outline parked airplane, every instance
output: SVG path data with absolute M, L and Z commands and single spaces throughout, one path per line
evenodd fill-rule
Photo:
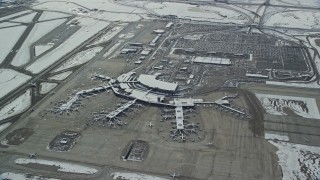
M 151 123 L 153 122 L 149 122 L 149 126 L 151 129 L 154 124 Z
M 170 174 L 170 178 L 171 176 L 173 180 L 174 179 L 180 177 L 180 174 L 177 174 L 174 172 Z

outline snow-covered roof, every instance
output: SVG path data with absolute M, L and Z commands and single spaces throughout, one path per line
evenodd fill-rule
M 171 83 L 158 80 L 157 80 L 155 75 L 150 75 L 142 74 L 138 77 L 137 81 L 138 81 L 142 84 L 148 87 L 162 90 L 169 91 L 176 91 L 178 85 L 175 83 Z
M 176 120 L 177 129 L 184 129 L 184 123 L 183 110 L 182 106 L 179 106 L 175 108 L 175 112 Z
M 231 65 L 231 63 L 230 59 L 223 58 L 211 57 L 199 57 L 199 56 L 195 58 L 194 57 L 193 62 L 198 63 L 206 63 L 211 64 L 226 65 Z

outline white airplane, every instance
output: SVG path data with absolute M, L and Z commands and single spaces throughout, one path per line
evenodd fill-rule
M 171 176 L 173 180 L 174 179 L 180 177 L 180 174 L 177 174 L 174 172 L 170 174 L 170 178 Z
M 180 134 L 182 135 L 180 137 L 182 141 L 186 141 L 184 134 Z
M 153 122 L 149 122 L 149 125 L 148 125 L 151 129 L 154 124 L 151 123 Z

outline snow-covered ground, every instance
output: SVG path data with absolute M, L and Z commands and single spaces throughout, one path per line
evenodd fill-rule
M 244 23 L 248 22 L 248 18 L 242 14 L 234 10 L 227 8 L 212 6 L 200 6 L 182 3 L 164 2 L 152 2 L 144 5 L 149 11 L 158 15 L 175 15 L 179 17 L 179 18 L 183 18 L 195 20 L 215 22 L 228 23 L 244 24 Z
M 296 10 L 298 11 L 293 11 L 279 12 L 270 16 L 266 21 L 265 19 L 264 25 L 268 26 L 281 27 L 297 28 L 306 29 L 311 29 L 316 28 L 316 29 L 320 28 L 320 12 L 318 11 L 306 11 Z
M 53 89 L 59 84 L 55 83 L 52 83 L 44 82 L 40 84 L 40 94 L 45 94 L 49 92 Z
M 271 4 L 278 5 L 283 5 L 300 6 L 312 6 L 310 7 L 318 6 L 319 8 L 320 4 L 320 1 L 318 0 L 271 0 Z
M 10 122 L 6 122 L 8 123 L 5 123 L 1 125 L 0 126 L 0 133 L 10 126 L 12 123 Z M 1 177 L 1 176 L 0 175 L 0 177 Z
M 100 21 L 93 19 L 87 18 L 83 18 L 77 20 L 81 23 L 78 25 L 82 26 L 79 30 L 68 39 L 61 45 L 43 56 L 26 68 L 29 71 L 35 74 L 39 73 L 43 70 L 47 68 L 63 57 L 66 54 L 70 52 L 77 47 L 94 35 L 104 28 L 110 24 L 108 22 Z
M 288 82 L 284 82 L 270 81 L 266 81 L 266 84 L 269 85 L 285 86 L 290 87 L 305 88 L 315 89 L 319 89 L 320 87 L 317 83 L 318 82 L 306 83 L 302 83 Z
M 49 77 L 50 80 L 63 80 L 67 78 L 68 76 L 72 74 L 72 71 L 66 71 L 68 72 L 64 72 L 53 76 Z
M 73 173 L 90 174 L 94 174 L 98 172 L 98 170 L 93 168 L 81 165 L 70 163 L 61 162 L 57 161 L 46 160 L 40 159 L 33 159 L 19 158 L 15 160 L 16 165 L 17 164 L 38 164 L 43 165 L 54 166 L 58 168 L 58 171 L 65 172 Z
M 53 47 L 53 45 L 51 44 L 46 44 L 44 45 L 39 45 L 35 46 L 35 56 L 38 56 L 42 54 Z
M 117 26 L 113 28 L 106 33 L 101 37 L 93 42 L 91 45 L 94 45 L 109 41 L 111 39 L 121 31 L 127 24 L 124 24 L 120 26 Z
M 4 27 L 8 27 L 20 25 L 20 23 L 8 22 L 4 22 L 0 23 L 0 28 Z
M 1 107 L 0 114 L 0 121 L 4 119 L 8 118 L 21 113 L 28 109 L 31 105 L 31 90 L 27 90 L 26 92 L 17 98 L 12 101 L 8 103 L 2 108 Z
M 45 22 L 37 23 L 31 31 L 21 47 L 18 52 L 15 56 L 11 64 L 15 66 L 20 66 L 26 64 L 30 59 L 30 49 L 31 45 L 37 41 L 42 37 L 52 31 L 52 30 L 60 25 L 66 21 L 66 19 L 60 19 L 56 20 L 48 21 Z
M 269 140 L 284 141 L 289 141 L 289 137 L 285 135 L 281 135 L 272 133 L 267 133 L 266 131 L 265 135 L 265 139 Z
M 31 10 L 26 10 L 24 11 L 23 11 L 13 14 L 6 16 L 0 18 L 0 21 L 15 17 L 21 15 L 26 14 L 32 12 Z
M 11 20 L 11 21 L 24 23 L 28 23 L 32 22 L 33 19 L 37 13 L 35 12 L 30 14 L 17 18 Z
M 32 176 L 28 174 L 18 173 L 9 172 L 5 172 L 1 174 L 0 175 L 0 179 L 13 180 L 58 180 L 60 179 L 51 178 L 47 178 L 40 176 Z
M 112 172 L 110 176 L 114 178 L 112 179 L 116 179 L 133 180 L 168 180 L 168 179 L 155 176 L 148 175 L 144 174 L 132 173 L 118 172 L 114 172 L 113 174 Z
M 320 55 L 320 38 L 309 38 L 310 45 L 315 48 L 316 48 L 316 49 Z M 315 62 L 318 72 L 320 72 L 320 57 L 318 56 L 316 56 L 315 61 Z M 319 39 L 317 40 L 319 40 L 319 47 L 316 43 L 315 40 Z
M 15 26 L 17 27 L 12 27 L 8 28 L 0 29 L 0 38 L 2 43 L 0 43 L 0 63 L 4 62 L 3 61 L 10 52 L 26 28 L 26 26 Z M 14 34 L 14 36 L 11 35 Z M 3 43 L 4 42 L 6 43 Z
M 88 62 L 90 60 L 98 53 L 104 48 L 102 47 L 96 47 L 94 48 L 88 49 L 84 51 L 78 53 L 74 55 L 66 61 L 63 64 L 53 71 L 53 72 L 57 72 L 63 70 L 79 65 Z
M 290 112 L 302 117 L 307 118 L 311 118 L 320 119 L 320 116 L 316 101 L 314 98 L 299 97 L 287 96 L 280 95 L 262 94 L 256 94 L 257 97 L 266 111 L 267 113 L 275 115 L 289 115 L 287 114 L 290 110 Z
M 299 180 L 306 179 L 315 180 L 320 179 L 320 147 L 310 146 L 303 145 L 290 143 L 281 141 L 273 140 L 268 141 L 279 149 L 276 153 L 277 153 L 279 160 L 278 162 L 282 169 L 283 175 L 283 180 Z
M 123 42 L 121 39 L 120 41 L 119 41 L 110 48 L 103 56 L 104 57 L 106 57 L 112 54 Z
M 22 84 L 29 80 L 31 77 L 27 75 L 20 73 L 10 69 L 0 69 L 0 98 L 4 97 L 6 95 L 10 92 L 14 90 Z
M 60 18 L 65 18 L 70 17 L 70 15 L 62 13 L 55 12 L 45 11 L 44 11 L 40 17 L 38 21 L 44 21 Z

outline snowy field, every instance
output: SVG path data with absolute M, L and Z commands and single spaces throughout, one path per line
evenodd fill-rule
M 35 12 L 30 14 L 17 18 L 13 19 L 10 21 L 24 23 L 28 23 L 32 22 L 33 19 L 37 13 Z
M 319 29 L 320 27 L 320 12 L 318 11 L 302 11 L 299 10 L 295 11 L 279 12 L 270 16 L 266 21 L 265 19 L 264 25 L 268 26 L 279 27 L 299 28 L 304 29 Z
M 13 14 L 6 16 L 0 18 L 0 21 L 9 19 L 10 18 L 14 18 L 14 17 L 26 14 L 32 12 L 31 10 L 25 10 L 27 11 L 22 11 L 18 13 Z
M 110 48 L 103 56 L 104 57 L 111 56 L 110 55 L 125 41 L 121 40 L 119 41 Z M 110 59 L 111 57 L 108 58 Z
M 133 180 L 167 180 L 169 179 L 163 178 L 159 178 L 161 177 L 154 176 L 143 174 L 132 173 L 118 172 L 114 172 L 113 174 L 112 172 L 110 176 L 114 178 L 112 179 L 116 179 Z
M 15 160 L 16 165 L 17 164 L 37 164 L 42 165 L 53 166 L 57 167 L 57 170 L 63 172 L 73 173 L 88 174 L 94 174 L 98 172 L 98 170 L 93 168 L 81 165 L 70 163 L 61 162 L 57 161 L 46 160 L 40 159 L 33 159 L 19 158 Z
M 64 72 L 50 77 L 47 79 L 54 80 L 63 80 L 67 78 L 68 76 L 72 74 L 72 71 L 66 71 L 68 72 Z
M 313 38 L 309 38 L 310 45 L 315 48 L 316 48 L 316 49 L 320 55 L 320 46 L 317 45 L 315 41 L 317 39 L 320 41 L 320 38 Z M 320 57 L 318 56 L 315 58 L 315 62 L 318 72 L 320 72 Z
M 117 26 L 113 28 L 106 33 L 101 37 L 93 42 L 90 46 L 93 45 L 95 45 L 109 41 L 111 39 L 121 31 L 123 30 L 123 28 L 128 24 L 124 24 L 120 26 Z
M 268 140 L 284 141 L 289 141 L 289 137 L 285 135 L 281 135 L 272 133 L 267 133 L 266 131 L 265 135 L 265 139 Z
M 220 7 L 206 6 L 198 6 L 189 4 L 179 3 L 167 2 L 159 3 L 155 3 L 151 2 L 144 5 L 144 6 L 152 12 L 158 15 L 175 15 L 179 17 L 179 18 L 183 18 L 202 21 L 218 22 L 225 23 L 231 23 L 242 24 L 246 23 L 249 19 L 245 16 L 238 12 L 230 9 Z
M 37 23 L 31 31 L 21 47 L 18 52 L 15 56 L 11 64 L 15 66 L 20 66 L 25 64 L 29 62 L 30 58 L 30 49 L 31 45 L 37 41 L 42 37 L 52 31 L 52 30 L 60 25 L 66 21 L 66 19 L 57 19 L 59 20 L 54 20 L 45 22 Z
M 35 46 L 35 56 L 39 56 L 40 55 L 52 48 L 54 46 L 51 44 L 46 44 L 44 45 L 39 45 Z
M 8 123 L 1 124 L 0 127 L 0 133 L 10 126 L 12 123 L 8 122 Z M 0 177 L 1 177 L 1 176 L 0 175 Z
M 256 94 L 257 97 L 268 114 L 279 115 L 290 115 L 295 114 L 302 117 L 307 118 L 311 118 L 320 119 L 320 116 L 319 111 L 317 107 L 316 100 L 313 98 L 298 97 L 288 96 L 277 95 L 265 94 Z
M 14 46 L 26 28 L 26 26 L 17 26 L 15 27 L 6 28 L 4 29 L 0 29 L 0 38 L 2 42 L 1 44 L 0 42 L 0 63 L 2 63 L 6 57 L 11 51 Z M 10 34 L 14 34 L 14 36 L 10 36 Z M 6 43 L 3 43 L 4 42 Z
M 14 90 L 21 85 L 31 79 L 31 77 L 27 75 L 20 73 L 10 69 L 0 69 L 0 89 L 0 98 L 4 97 L 6 95 L 10 92 Z
M 0 175 L 0 179 L 7 180 L 60 180 L 58 179 L 51 178 L 47 178 L 40 176 L 32 176 L 28 174 L 18 173 L 9 172 L 5 172 L 1 174 Z
M 270 0 L 271 4 L 278 5 L 283 5 L 300 6 L 309 6 L 313 7 L 316 6 L 320 7 L 320 0 Z
M 29 71 L 35 74 L 39 73 L 53 64 L 63 57 L 65 55 L 73 50 L 84 42 L 104 28 L 110 24 L 108 22 L 93 20 L 95 19 L 83 18 L 77 20 L 81 23 L 78 25 L 82 26 L 79 30 L 68 39 L 61 45 L 60 46 L 41 57 L 36 61 L 26 68 Z
M 103 47 L 97 47 L 89 49 L 88 49 L 84 51 L 78 53 L 74 55 L 69 59 L 63 63 L 63 64 L 53 71 L 53 72 L 57 72 L 63 70 L 80 65 L 85 63 L 92 59 L 93 57 L 103 49 Z
M 0 28 L 4 27 L 8 27 L 20 25 L 20 23 L 8 22 L 4 22 L 0 23 Z
M 31 90 L 27 90 L 25 93 L 12 101 L 8 103 L 2 108 L 0 110 L 0 121 L 13 116 L 21 113 L 27 110 L 31 105 Z
M 45 21 L 55 19 L 62 18 L 66 18 L 71 16 L 63 13 L 54 12 L 44 11 L 43 12 L 38 21 Z
M 305 88 L 315 89 L 319 89 L 320 87 L 317 83 L 318 82 L 306 83 L 302 83 L 288 82 L 284 82 L 270 81 L 266 81 L 266 84 L 269 85 L 284 86 L 290 87 Z
M 296 144 L 285 142 L 274 140 L 275 141 L 269 140 L 269 142 L 278 148 L 277 154 L 279 159 L 278 163 L 281 166 L 283 174 L 283 180 L 299 180 L 306 179 L 315 180 L 320 179 L 320 147 L 309 146 Z
M 59 84 L 55 83 L 52 83 L 44 82 L 40 84 L 40 94 L 45 94 L 49 92 L 53 89 Z

